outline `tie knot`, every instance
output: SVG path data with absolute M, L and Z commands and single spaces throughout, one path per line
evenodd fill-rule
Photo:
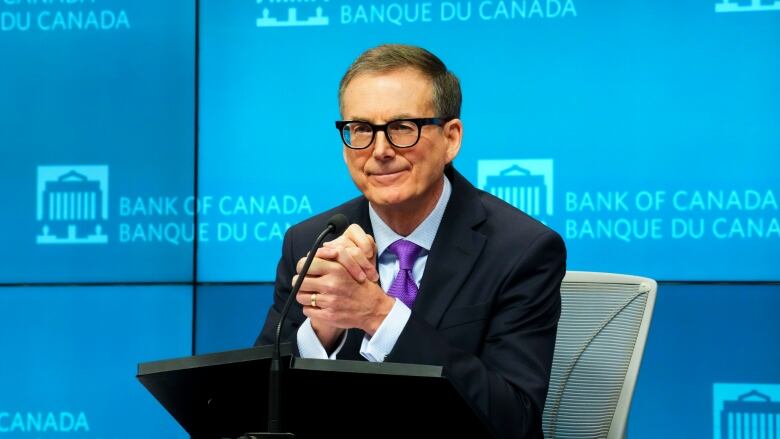
M 401 239 L 392 243 L 389 247 L 387 248 L 399 258 L 399 265 L 401 270 L 411 270 L 422 248 L 416 244 L 410 241 Z

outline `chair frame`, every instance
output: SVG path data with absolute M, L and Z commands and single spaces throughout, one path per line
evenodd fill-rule
M 637 337 L 609 430 L 607 439 L 621 439 L 626 437 L 628 416 L 649 331 L 657 295 L 657 281 L 644 277 L 611 273 L 576 271 L 567 271 L 563 283 L 591 283 L 640 285 L 640 291 L 648 293 L 645 308 L 638 330 Z

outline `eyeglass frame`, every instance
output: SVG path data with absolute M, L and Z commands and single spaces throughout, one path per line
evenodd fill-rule
M 418 144 L 422 134 L 422 127 L 429 125 L 436 125 L 441 127 L 448 122 L 454 119 L 454 117 L 435 117 L 431 118 L 407 118 L 397 119 L 390 121 L 385 124 L 373 124 L 364 120 L 351 120 L 335 121 L 335 126 L 339 131 L 342 141 L 347 148 L 355 150 L 361 150 L 369 148 L 374 142 L 378 131 L 384 132 L 386 140 L 394 147 L 401 149 L 410 148 Z M 417 139 L 411 145 L 405 146 L 396 145 L 389 137 L 387 131 L 387 126 L 397 122 L 413 122 L 417 127 Z M 361 123 L 370 126 L 372 130 L 372 136 L 370 142 L 364 147 L 354 147 L 349 144 L 344 137 L 344 126 L 350 123 Z

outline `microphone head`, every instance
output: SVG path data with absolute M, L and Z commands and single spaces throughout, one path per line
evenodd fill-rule
M 347 217 L 343 214 L 338 213 L 332 216 L 328 221 L 328 227 L 332 227 L 331 233 L 338 235 L 343 234 L 346 229 L 349 225 L 349 221 Z

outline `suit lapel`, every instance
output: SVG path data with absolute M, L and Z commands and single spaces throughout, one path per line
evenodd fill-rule
M 474 230 L 475 226 L 484 221 L 485 212 L 480 200 L 478 191 L 463 177 L 452 168 L 447 174 L 451 182 L 453 190 L 431 249 L 420 286 L 419 294 L 413 306 L 413 312 L 420 314 L 432 327 L 437 327 L 443 315 L 467 278 L 483 247 L 486 239 L 484 235 Z

